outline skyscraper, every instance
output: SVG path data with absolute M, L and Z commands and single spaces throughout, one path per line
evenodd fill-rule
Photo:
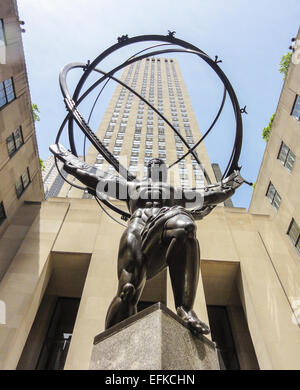
M 63 169 L 63 165 L 59 160 L 57 163 L 62 175 L 62 177 L 58 172 L 54 160 L 54 156 L 49 156 L 47 160 L 44 161 L 44 169 L 42 172 L 43 183 L 44 185 L 45 199 L 48 199 L 50 197 L 57 197 L 64 183 L 63 177 L 67 177 L 67 173 Z
M 152 158 L 157 157 L 162 159 L 169 165 L 184 155 L 187 150 L 179 135 L 173 132 L 167 123 L 149 106 L 121 85 L 117 85 L 98 129 L 97 134 L 104 144 L 132 173 L 142 177 L 145 171 L 147 162 Z M 201 136 L 200 130 L 197 121 L 177 60 L 172 58 L 147 58 L 129 66 L 124 70 L 121 79 L 126 84 L 136 91 L 166 117 L 187 142 L 191 148 Z M 203 187 L 204 180 L 201 168 L 192 156 L 188 155 L 175 166 L 170 172 L 169 179 L 171 183 L 184 187 L 190 186 L 195 187 Z M 211 179 L 215 177 L 204 144 L 200 145 L 195 153 Z M 87 154 L 87 161 L 105 170 L 114 171 L 92 147 Z M 59 195 L 64 197 L 68 191 L 70 197 L 78 197 L 83 195 L 76 189 L 70 190 L 66 183 Z

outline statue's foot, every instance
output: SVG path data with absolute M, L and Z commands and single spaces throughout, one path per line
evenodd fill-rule
M 135 287 L 130 283 L 126 283 L 123 287 L 121 292 L 120 297 L 123 300 L 121 301 L 125 301 L 129 299 L 134 295 L 135 291 Z
M 178 316 L 188 324 L 193 333 L 198 334 L 207 334 L 211 333 L 209 328 L 204 322 L 200 321 L 196 314 L 193 310 L 188 311 L 186 310 L 181 306 L 177 307 L 177 312 Z

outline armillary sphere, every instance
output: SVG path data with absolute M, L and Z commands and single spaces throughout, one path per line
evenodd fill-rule
M 118 38 L 118 42 L 104 51 L 92 61 L 85 63 L 76 62 L 68 64 L 61 70 L 59 78 L 60 86 L 68 113 L 61 125 L 55 141 L 58 145 L 63 130 L 67 124 L 70 149 L 73 155 L 78 156 L 74 136 L 74 121 L 85 136 L 110 165 L 122 176 L 130 181 L 137 177 L 127 170 L 105 146 L 92 130 L 89 125 L 90 119 L 96 104 L 104 88 L 109 80 L 117 82 L 147 104 L 173 131 L 181 140 L 187 149 L 186 153 L 177 160 L 170 164 L 169 169 L 190 154 L 201 167 L 201 163 L 196 153 L 196 149 L 212 130 L 222 112 L 227 94 L 228 94 L 233 108 L 235 119 L 235 137 L 232 150 L 225 170 L 222 177 L 224 181 L 230 174 L 239 169 L 238 163 L 241 150 L 243 130 L 241 113 L 246 112 L 245 108 L 241 109 L 233 88 L 226 76 L 219 66 L 220 61 L 217 56 L 213 59 L 197 47 L 174 36 L 174 32 L 169 31 L 168 35 L 143 35 L 130 38 L 126 35 Z M 205 62 L 212 68 L 223 83 L 224 89 L 222 100 L 216 117 L 200 139 L 191 148 L 183 136 L 161 112 L 136 91 L 114 76 L 116 72 L 136 62 L 146 58 L 167 53 L 183 53 L 195 55 Z M 142 42 L 151 42 L 159 42 L 138 52 L 107 73 L 98 68 L 101 62 L 113 53 L 124 47 Z M 78 108 L 87 96 L 98 86 L 102 87 L 93 105 L 88 120 L 84 119 Z M 83 69 L 83 73 L 76 86 L 73 94 L 71 97 L 67 84 L 67 76 L 70 71 L 77 68 Z M 105 198 L 100 198 L 101 202 L 122 216 L 125 220 L 130 217 L 129 213 L 119 208 Z M 95 72 L 99 74 L 99 78 L 90 86 L 83 90 L 90 75 Z M 204 175 L 208 184 L 212 184 L 207 173 L 204 169 Z M 71 183 L 64 178 L 69 184 L 86 191 L 86 188 Z M 56 165 L 59 172 L 57 162 L 55 156 Z

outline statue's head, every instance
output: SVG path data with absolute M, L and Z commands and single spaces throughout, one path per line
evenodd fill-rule
M 156 182 L 166 182 L 167 180 L 167 176 L 168 172 L 167 167 L 164 161 L 158 158 L 154 158 L 150 160 L 149 161 L 147 165 L 147 177 L 153 181 Z

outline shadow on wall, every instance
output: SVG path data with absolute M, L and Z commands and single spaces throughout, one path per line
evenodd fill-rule
M 17 369 L 23 370 L 46 369 L 63 370 L 68 351 L 84 285 L 90 262 L 91 254 L 67 253 L 52 252 L 50 256 L 49 267 L 51 270 L 51 275 L 46 289 L 25 344 L 18 364 Z
M 24 202 L 23 206 L 18 210 L 0 239 L 0 282 L 5 274 L 12 260 L 13 260 L 33 222 L 39 213 L 41 206 L 40 202 Z

